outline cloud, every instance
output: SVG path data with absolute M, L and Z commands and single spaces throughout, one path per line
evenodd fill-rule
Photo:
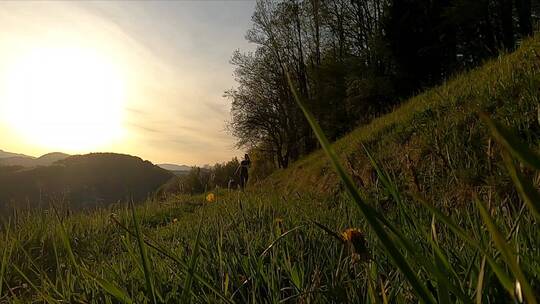
M 139 109 L 128 107 L 126 107 L 125 110 L 126 111 L 133 114 L 140 115 L 145 115 L 145 112 Z
M 158 130 L 153 128 L 143 126 L 136 123 L 128 123 L 129 126 L 134 128 L 140 130 L 150 133 L 162 133 Z

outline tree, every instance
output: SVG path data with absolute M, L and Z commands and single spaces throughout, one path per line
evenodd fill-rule
M 303 115 L 292 98 L 287 78 L 288 74 L 305 103 L 330 138 L 335 139 L 356 127 L 389 110 L 398 102 L 424 88 L 439 84 L 458 71 L 472 67 L 497 54 L 500 49 L 512 50 L 520 40 L 532 33 L 533 16 L 540 8 L 531 4 L 531 0 L 285 0 L 278 1 L 258 0 L 252 18 L 253 23 L 245 38 L 257 46 L 253 53 L 234 52 L 231 61 L 235 70 L 234 75 L 238 86 L 225 92 L 232 104 L 229 130 L 238 139 L 237 146 L 247 149 L 257 149 L 271 156 L 277 167 L 282 168 L 317 147 L 317 142 Z

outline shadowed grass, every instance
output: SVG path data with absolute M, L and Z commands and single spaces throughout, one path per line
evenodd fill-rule
M 366 220 L 374 231 L 378 238 L 394 261 L 396 266 L 402 271 L 415 291 L 418 297 L 425 303 L 435 303 L 435 300 L 424 285 L 420 281 L 416 275 L 412 270 L 408 262 L 399 250 L 397 244 L 393 242 L 388 234 L 382 225 L 378 220 L 381 216 L 376 214 L 377 212 L 370 208 L 363 198 L 352 180 L 341 165 L 329 142 L 314 117 L 309 111 L 301 100 L 298 93 L 288 74 L 287 74 L 290 87 L 297 103 L 302 110 L 320 143 L 345 186 L 346 190 L 362 212 Z

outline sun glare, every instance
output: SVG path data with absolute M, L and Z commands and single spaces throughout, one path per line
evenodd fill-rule
M 18 55 L 3 71 L 0 105 L 4 119 L 15 133 L 29 143 L 51 149 L 72 152 L 81 152 L 102 147 L 122 136 L 122 120 L 125 89 L 124 76 L 115 64 L 94 50 L 74 47 L 40 48 Z

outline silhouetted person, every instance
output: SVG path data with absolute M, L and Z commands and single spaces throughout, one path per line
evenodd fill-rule
M 248 179 L 248 170 L 250 166 L 251 162 L 248 154 L 245 154 L 244 158 L 245 159 L 241 161 L 239 166 L 236 171 L 236 174 L 240 173 L 240 187 L 243 191 L 247 183 Z

